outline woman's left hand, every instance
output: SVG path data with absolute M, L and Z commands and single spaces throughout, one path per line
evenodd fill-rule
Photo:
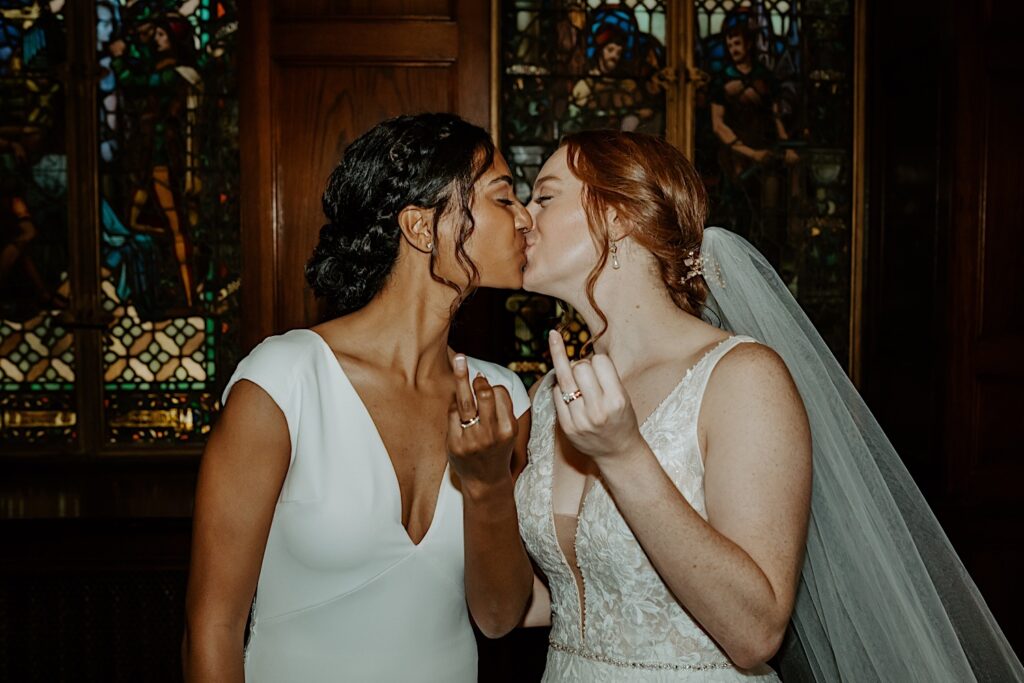
M 455 381 L 455 402 L 450 406 L 447 445 L 450 463 L 466 489 L 486 491 L 495 485 L 511 482 L 511 457 L 518 430 L 518 426 L 509 392 L 503 386 L 492 386 L 481 374 L 470 384 L 468 363 L 464 355 L 458 353 L 453 362 Z
M 571 365 L 560 333 L 553 331 L 549 334 L 549 345 L 557 381 L 552 390 L 552 400 L 556 408 L 558 422 L 564 433 L 576 449 L 590 457 L 599 465 L 615 458 L 637 454 L 644 443 L 640 433 L 634 409 L 611 358 L 603 354 L 596 354 L 589 359 Z

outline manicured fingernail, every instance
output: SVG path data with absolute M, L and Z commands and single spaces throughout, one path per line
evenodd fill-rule
M 466 370 L 467 365 L 466 356 L 459 354 L 457 354 L 454 359 L 455 368 L 461 370 Z

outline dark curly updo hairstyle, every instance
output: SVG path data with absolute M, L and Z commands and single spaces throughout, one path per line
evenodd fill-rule
M 495 149 L 488 132 L 450 113 L 402 115 L 380 123 L 348 145 L 339 164 L 330 174 L 322 200 L 323 210 L 328 221 L 320 230 L 318 243 L 305 267 L 306 279 L 317 298 L 325 299 L 329 316 L 343 315 L 362 308 L 383 288 L 398 257 L 402 234 L 398 221 L 399 212 L 411 206 L 435 211 L 432 228 L 434 250 L 430 256 L 431 278 L 457 291 L 456 307 L 480 275 L 463 247 L 474 227 L 471 208 L 474 184 L 493 163 Z M 471 286 L 462 287 L 434 273 L 439 220 L 450 211 L 457 211 L 458 227 L 455 237 L 455 258 Z

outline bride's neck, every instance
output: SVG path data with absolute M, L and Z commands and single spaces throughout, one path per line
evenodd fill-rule
M 595 351 L 611 357 L 621 377 L 626 377 L 665 358 L 678 355 L 680 348 L 686 348 L 686 339 L 697 334 L 703 323 L 676 306 L 661 282 L 633 280 L 632 286 L 616 277 L 617 282 L 608 282 L 603 288 L 599 280 L 594 297 L 607 319 L 607 328 L 595 344 Z M 596 335 L 603 328 L 603 321 L 585 297 L 574 305 L 584 318 L 591 333 Z

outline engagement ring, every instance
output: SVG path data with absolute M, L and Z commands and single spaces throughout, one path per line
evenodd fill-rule
M 562 393 L 562 398 L 563 402 L 567 405 L 576 400 L 582 397 L 582 392 L 578 389 L 573 392 L 569 393 Z

